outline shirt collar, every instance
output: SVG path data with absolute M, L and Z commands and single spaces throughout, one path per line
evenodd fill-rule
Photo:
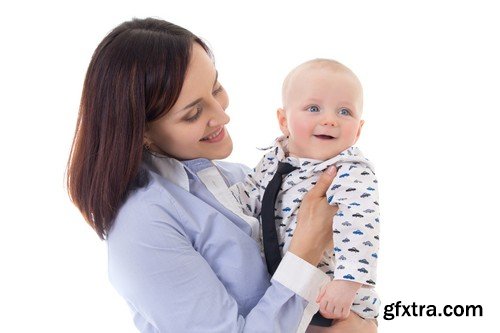
M 324 162 L 324 161 L 314 159 L 298 157 L 287 156 L 289 151 L 288 150 L 288 138 L 285 136 L 280 136 L 275 140 L 274 145 L 274 153 L 279 161 L 286 162 L 290 164 L 295 167 L 303 169 L 318 165 Z
M 157 153 L 144 150 L 143 155 L 143 160 L 150 169 L 175 184 L 188 191 L 189 191 L 189 179 L 199 179 L 197 173 L 211 167 L 217 167 L 211 160 L 204 158 L 198 158 L 190 160 L 183 160 L 181 161 L 175 158 L 167 156 Z
M 288 138 L 285 136 L 279 136 L 274 142 L 273 146 L 269 148 L 274 148 L 273 153 L 279 161 L 286 162 L 302 170 L 309 170 L 313 172 L 318 172 L 326 170 L 329 167 L 342 160 L 348 160 L 351 158 L 363 158 L 363 156 L 357 147 L 350 147 L 339 154 L 327 160 L 321 160 L 306 158 L 288 156 Z
M 145 150 L 143 154 L 143 160 L 153 171 L 157 173 L 171 182 L 188 191 L 189 191 L 189 179 L 187 171 L 184 165 L 178 160 L 174 158 L 155 153 L 150 152 Z

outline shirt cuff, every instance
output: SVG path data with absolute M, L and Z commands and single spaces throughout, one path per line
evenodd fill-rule
M 332 280 L 322 271 L 301 258 L 290 252 L 286 252 L 282 260 L 272 278 L 309 302 L 309 303 L 316 304 L 316 299 L 319 293 L 321 287 Z

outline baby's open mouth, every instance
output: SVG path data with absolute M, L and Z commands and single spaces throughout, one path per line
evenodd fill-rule
M 335 139 L 335 137 L 328 135 L 321 134 L 319 135 L 314 135 L 316 138 L 324 140 L 328 140 Z

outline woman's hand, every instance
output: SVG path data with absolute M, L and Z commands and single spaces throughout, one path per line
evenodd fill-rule
M 291 252 L 315 266 L 318 264 L 324 252 L 328 248 L 333 248 L 333 236 L 332 225 L 333 217 L 339 208 L 329 205 L 326 198 L 326 192 L 331 184 L 337 172 L 336 168 L 332 166 L 325 171 L 319 178 L 316 184 L 307 194 L 304 198 L 299 209 L 297 225 L 289 249 Z

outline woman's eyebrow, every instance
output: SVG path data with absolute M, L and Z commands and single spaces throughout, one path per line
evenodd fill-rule
M 182 109 L 178 111 L 183 111 L 191 108 L 195 105 L 199 103 L 202 99 L 203 98 L 199 98 L 185 106 L 183 109 Z
M 195 105 L 199 103 L 202 99 L 203 98 L 198 98 L 184 107 L 184 108 L 178 111 L 183 111 L 191 108 Z M 213 85 L 214 86 L 216 85 L 218 78 L 218 71 L 216 71 L 215 78 Z

